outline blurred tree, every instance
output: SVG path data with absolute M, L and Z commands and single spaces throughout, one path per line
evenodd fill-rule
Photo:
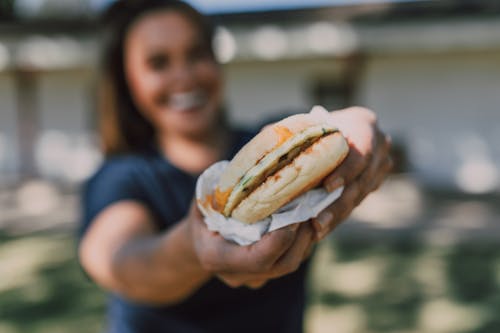
M 8 20 L 14 18 L 14 4 L 15 0 L 1 0 L 0 3 L 0 21 Z

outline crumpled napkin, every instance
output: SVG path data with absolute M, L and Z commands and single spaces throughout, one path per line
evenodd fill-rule
M 229 163 L 229 161 L 221 161 L 214 164 L 204 171 L 197 181 L 196 188 L 196 197 L 198 206 L 205 217 L 205 222 L 210 231 L 216 231 L 226 239 L 233 241 L 240 245 L 249 245 L 261 239 L 264 234 L 289 225 L 300 222 L 304 222 L 311 218 L 315 217 L 324 209 L 340 197 L 344 188 L 342 187 L 330 193 L 321 187 L 310 190 L 295 199 L 270 216 L 253 224 L 247 224 L 232 218 L 227 218 L 223 215 L 212 208 L 210 199 L 218 182 L 220 177 Z

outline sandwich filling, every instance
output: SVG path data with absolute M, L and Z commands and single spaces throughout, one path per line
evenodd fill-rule
M 318 125 L 307 128 L 279 144 L 277 148 L 267 154 L 262 158 L 242 176 L 236 186 L 231 190 L 230 194 L 225 193 L 223 200 L 217 200 L 221 206 L 218 207 L 223 207 L 222 212 L 225 216 L 230 216 L 233 209 L 253 191 L 269 177 L 273 176 L 281 169 L 293 161 L 297 156 L 323 137 L 339 131 L 336 128 L 325 125 Z

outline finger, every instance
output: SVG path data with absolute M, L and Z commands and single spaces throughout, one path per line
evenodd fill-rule
M 346 158 L 339 167 L 334 170 L 331 174 L 327 176 L 323 182 L 324 187 L 330 192 L 334 191 L 336 189 L 344 184 L 349 184 L 361 174 L 369 164 L 372 158 L 372 154 L 368 154 L 363 156 L 356 148 L 351 148 Z
M 271 271 L 271 278 L 279 277 L 297 270 L 301 263 L 305 253 L 308 251 L 313 241 L 314 233 L 312 228 L 309 223 L 301 223 L 296 239 L 293 245 L 275 264 Z
M 313 238 L 308 249 L 305 252 L 303 257 L 302 258 L 302 262 L 303 262 L 308 259 L 311 255 L 315 247 L 315 243 L 316 244 L 314 235 L 313 233 Z
M 233 288 L 244 286 L 254 289 L 260 288 L 272 278 L 276 278 L 296 270 L 302 262 L 310 256 L 314 245 L 313 241 L 314 235 L 312 227 L 309 225 L 303 227 L 301 231 L 297 234 L 296 242 L 289 252 L 281 257 L 272 268 L 267 271 L 257 272 L 221 272 L 216 276 L 224 282 L 224 283 Z M 303 252 L 301 257 L 299 256 L 300 252 Z M 296 261 L 295 263 L 291 261 Z
M 257 242 L 249 246 L 247 259 L 249 262 L 247 266 L 251 269 L 250 272 L 260 272 L 269 270 L 293 245 L 298 234 L 299 224 L 294 224 L 283 228 L 281 228 L 266 234 Z
M 259 274 L 237 273 L 222 273 L 216 275 L 217 278 L 227 285 L 232 288 L 237 288 L 242 286 L 246 286 L 253 289 L 257 289 L 265 285 L 270 279 L 268 275 L 264 274 Z
M 384 171 L 378 173 L 376 177 L 372 180 L 372 182 L 370 186 L 370 192 L 372 192 L 376 190 L 383 184 L 393 167 L 393 163 L 391 158 L 389 156 L 380 168 Z
M 348 184 L 358 178 L 372 162 L 373 157 L 381 154 L 386 155 L 389 153 L 392 142 L 392 140 L 390 136 L 384 133 L 374 124 L 373 130 L 375 135 L 371 139 L 371 149 L 366 152 L 362 152 L 354 146 L 350 144 L 350 151 L 345 161 L 324 180 L 323 184 L 326 189 L 331 192 L 345 184 Z
M 190 212 L 191 215 L 195 217 L 202 218 L 203 218 L 203 215 L 201 211 L 198 206 L 196 199 L 193 199 L 191 203 Z
M 252 289 L 257 289 L 263 287 L 267 283 L 269 279 L 249 274 L 241 274 L 227 273 L 225 274 L 221 274 L 217 276 L 220 280 L 228 286 L 232 288 L 238 288 L 244 286 L 248 287 Z
M 220 244 L 220 249 L 221 253 L 220 257 L 224 264 L 220 270 L 227 271 L 253 273 L 258 273 L 268 271 L 274 264 L 292 245 L 297 234 L 297 230 L 298 226 L 294 225 L 279 229 L 264 235 L 261 240 L 248 246 L 240 246 L 232 243 L 226 242 Z
M 242 278 L 237 276 L 237 275 L 225 274 L 217 275 L 217 276 L 222 282 L 231 288 L 238 288 L 244 285 L 246 280 L 242 279 Z
M 390 138 L 382 132 L 378 130 L 376 137 L 376 141 L 374 145 L 376 149 L 371 160 L 363 172 L 359 175 L 358 180 L 360 185 L 362 197 L 369 193 L 373 188 L 372 184 L 374 179 L 378 178 L 379 174 L 385 175 L 387 173 L 387 169 L 385 168 L 385 164 L 390 158 Z M 361 202 L 361 199 L 357 200 Z
M 252 289 L 258 289 L 264 286 L 268 281 L 267 279 L 263 279 L 259 280 L 256 280 L 250 281 L 244 284 L 248 287 Z
M 356 201 L 360 194 L 360 188 L 358 182 L 355 182 L 345 188 L 343 193 L 340 198 L 321 212 L 313 221 L 315 232 L 315 240 L 318 241 L 323 239 L 333 230 L 346 218 L 347 218 L 356 206 Z
M 316 232 L 316 239 L 321 240 L 347 217 L 358 204 L 371 192 L 376 189 L 382 184 L 393 165 L 392 159 L 383 151 L 380 155 L 385 155 L 382 160 L 378 157 L 376 161 L 372 162 L 372 166 L 364 172 L 362 177 L 347 187 L 340 198 L 335 202 L 324 210 L 318 217 L 312 220 L 312 224 Z M 388 150 L 390 147 L 390 142 L 383 150 Z
M 379 135 L 380 141 L 379 148 L 371 163 L 359 177 L 360 196 L 358 197 L 357 204 L 358 204 L 370 193 L 380 186 L 383 181 L 387 176 L 392 167 L 392 159 L 390 155 L 390 144 L 384 135 Z
M 386 156 L 379 156 L 379 155 L 373 159 L 371 164 L 367 168 L 359 177 L 357 180 L 359 191 L 359 195 L 356 201 L 356 206 L 360 203 L 364 197 L 374 189 L 375 185 L 379 180 L 383 180 L 387 173 L 387 169 L 384 165 L 387 158 Z

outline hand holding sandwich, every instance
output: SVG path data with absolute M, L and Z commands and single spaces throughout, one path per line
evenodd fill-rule
M 194 234 L 193 242 L 201 265 L 208 271 L 217 276 L 232 287 L 243 285 L 258 287 L 264 284 L 269 280 L 289 273 L 297 269 L 302 261 L 308 256 L 315 241 L 323 238 L 351 213 L 364 197 L 379 186 L 392 165 L 389 156 L 389 141 L 377 126 L 376 116 L 369 110 L 362 108 L 351 108 L 330 113 L 331 120 L 341 131 L 349 146 L 349 153 L 343 163 L 329 175 L 322 176 L 324 186 L 329 192 L 340 186 L 345 185 L 345 192 L 339 200 L 327 208 L 311 223 L 302 223 L 289 226 L 267 234 L 258 242 L 248 246 L 240 246 L 224 239 L 218 234 L 207 229 L 197 208 L 193 207 L 192 229 Z M 328 152 L 322 151 L 322 158 L 326 155 L 338 160 L 333 164 L 338 165 L 343 156 L 342 140 L 338 135 L 325 133 L 323 128 L 323 136 L 335 143 L 321 146 L 333 148 L 336 152 L 330 156 Z M 248 173 L 243 176 L 239 175 L 234 177 L 242 180 L 245 186 L 231 186 L 231 190 L 241 190 L 237 194 L 245 192 L 248 182 L 244 179 L 249 178 Z M 252 223 L 257 210 L 254 203 L 246 210 L 249 221 L 245 223 Z M 267 159 L 275 159 L 274 155 L 259 159 L 258 168 L 262 168 Z M 247 149 L 241 156 L 247 158 L 255 152 Z M 224 204 L 232 201 L 228 191 L 224 197 Z M 311 149 L 304 151 L 311 156 Z M 254 171 L 251 178 L 256 178 Z M 279 180 L 283 177 L 273 177 Z M 294 160 L 295 166 L 298 160 Z M 277 200 L 275 195 L 273 202 Z M 263 201 L 257 200 L 257 204 Z
M 193 204 L 189 216 L 192 243 L 200 265 L 209 274 L 217 277 L 229 286 L 236 288 L 244 285 L 253 288 L 261 287 L 268 281 L 288 274 L 296 270 L 307 257 L 313 245 L 314 237 L 314 230 L 309 223 L 294 224 L 267 234 L 259 241 L 247 246 L 241 246 L 225 239 L 220 235 L 207 229 L 197 205 Z
M 317 239 L 322 239 L 351 214 L 352 210 L 370 193 L 380 186 L 391 169 L 393 164 L 390 154 L 391 141 L 389 136 L 383 133 L 378 127 L 375 113 L 365 108 L 359 107 L 354 107 L 333 112 L 331 116 L 338 127 L 346 138 L 350 148 L 349 153 L 343 163 L 324 180 L 324 186 L 329 192 L 341 186 L 345 186 L 344 192 L 340 198 L 328 207 L 313 220 Z

